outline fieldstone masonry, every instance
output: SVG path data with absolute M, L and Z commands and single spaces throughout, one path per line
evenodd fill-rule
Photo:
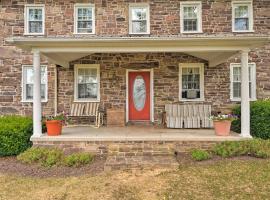
M 32 0 L 22 0 L 14 1 L 2 0 L 0 6 L 0 114 L 15 114 L 32 115 L 32 104 L 21 102 L 21 78 L 22 64 L 32 64 L 32 54 L 11 46 L 5 42 L 5 38 L 13 36 L 34 37 L 32 36 L 24 36 L 24 4 L 45 4 L 46 15 L 45 30 L 45 35 L 40 37 L 80 37 L 129 36 L 128 31 L 128 3 L 137 2 L 146 2 L 150 4 L 150 34 L 144 37 L 160 36 L 165 37 L 180 37 L 185 35 L 180 33 L 180 0 L 170 0 L 166 1 L 156 0 L 151 1 L 147 0 L 128 0 L 58 0 L 54 1 Z M 154 113 L 155 121 L 159 124 L 165 103 L 178 103 L 179 88 L 178 83 L 178 65 L 182 62 L 205 62 L 205 102 L 213 105 L 214 110 L 227 112 L 236 103 L 230 101 L 230 85 L 229 62 L 240 62 L 238 54 L 220 66 L 209 67 L 206 61 L 181 53 L 120 53 L 118 54 L 93 54 L 72 62 L 69 68 L 57 67 L 52 63 L 48 62 L 46 58 L 42 57 L 41 63 L 48 66 L 48 102 L 43 103 L 43 113 L 49 115 L 54 113 L 55 87 L 55 68 L 57 68 L 57 91 L 58 111 L 69 111 L 70 104 L 73 100 L 74 88 L 74 64 L 81 63 L 96 63 L 101 65 L 101 104 L 104 109 L 111 108 L 125 108 L 126 82 L 126 69 L 134 67 L 129 63 L 146 63 L 151 61 L 158 64 L 153 65 L 149 63 L 149 67 L 154 67 Z M 254 20 L 254 33 L 232 33 L 231 28 L 231 0 L 207 0 L 202 2 L 202 21 L 203 33 L 188 36 L 227 36 L 240 35 L 251 36 L 268 35 L 270 28 L 270 0 L 253 0 Z M 270 96 L 270 45 L 261 48 L 252 50 L 249 55 L 250 62 L 255 62 L 257 66 L 257 99 L 265 98 Z M 96 18 L 96 35 L 77 36 L 73 34 L 74 21 L 73 16 L 74 3 L 94 3 Z

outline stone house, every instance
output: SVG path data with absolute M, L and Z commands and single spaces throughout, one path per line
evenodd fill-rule
M 1 0 L 0 8 L 0 114 L 13 114 L 30 115 L 34 114 L 34 135 L 38 137 L 41 133 L 40 114 L 51 115 L 63 111 L 69 112 L 71 104 L 75 102 L 100 102 L 102 109 L 118 108 L 124 110 L 126 122 L 140 120 L 149 121 L 157 124 L 161 123 L 165 103 L 186 103 L 211 104 L 214 111 L 229 112 L 235 104 L 242 103 L 242 135 L 249 138 L 249 101 L 270 97 L 270 47 L 269 43 L 270 21 L 270 0 L 203 0 L 199 1 L 173 0 L 93 0 L 84 1 L 70 0 L 57 0 L 53 1 L 41 0 Z M 134 98 L 136 86 L 144 91 L 142 100 Z

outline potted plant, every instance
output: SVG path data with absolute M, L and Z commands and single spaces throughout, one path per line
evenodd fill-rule
M 56 136 L 61 135 L 62 131 L 62 127 L 67 121 L 67 116 L 64 112 L 59 114 L 52 116 L 45 117 L 45 122 L 47 131 L 47 135 L 50 136 Z
M 230 114 L 218 114 L 216 115 L 212 115 L 210 118 L 213 122 L 214 127 L 216 135 L 219 136 L 228 136 L 230 133 L 231 126 L 231 122 L 236 119 L 237 119 L 237 116 Z

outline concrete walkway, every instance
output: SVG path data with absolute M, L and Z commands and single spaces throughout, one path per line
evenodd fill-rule
M 213 129 L 169 129 L 157 127 L 149 126 L 138 126 L 116 127 L 107 127 L 95 128 L 88 126 L 73 126 L 71 127 L 64 127 L 63 132 L 61 136 L 50 136 L 44 135 L 38 138 L 31 138 L 32 141 L 217 141 L 236 140 L 240 140 L 243 138 L 239 136 L 240 135 L 235 133 L 231 133 L 231 135 L 226 137 L 222 136 L 216 136 Z

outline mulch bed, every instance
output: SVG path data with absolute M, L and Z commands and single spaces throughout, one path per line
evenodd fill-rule
M 55 177 L 63 177 L 76 176 L 87 175 L 87 174 L 91 175 L 95 175 L 100 173 L 104 171 L 104 164 L 106 160 L 105 158 L 100 157 L 96 157 L 92 163 L 84 166 L 82 167 L 75 167 L 55 166 L 50 168 L 46 168 L 38 165 L 39 164 L 24 164 L 20 162 L 15 158 L 17 157 L 0 157 L 0 173 L 7 174 L 17 175 L 22 176 L 29 176 L 42 178 Z

